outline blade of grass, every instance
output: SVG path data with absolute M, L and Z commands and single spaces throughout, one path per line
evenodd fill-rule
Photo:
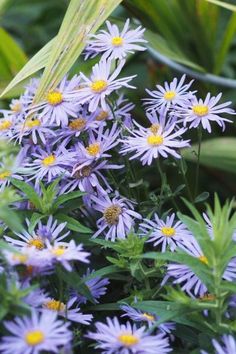
M 231 16 L 226 29 L 219 49 L 217 52 L 214 70 L 215 75 L 220 73 L 223 66 L 226 58 L 235 35 L 236 29 L 236 12 L 231 15 Z
M 236 11 L 236 6 L 228 3 L 221 0 L 204 0 L 214 4 L 225 8 L 232 11 Z

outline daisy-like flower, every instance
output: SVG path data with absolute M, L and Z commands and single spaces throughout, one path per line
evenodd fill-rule
M 128 317 L 134 321 L 147 323 L 148 327 L 151 327 L 157 320 L 158 322 L 158 316 L 154 314 L 143 312 L 128 305 L 124 305 L 120 308 L 126 313 L 121 316 L 122 317 Z M 163 323 L 158 326 L 159 330 L 164 333 L 168 334 L 172 333 L 170 332 L 175 329 L 175 327 L 174 323 L 168 322 L 170 323 Z
M 90 253 L 83 251 L 83 247 L 80 243 L 80 245 L 76 245 L 74 239 L 69 242 L 56 242 L 52 246 L 46 239 L 46 243 L 48 251 L 48 257 L 55 263 L 59 262 L 68 271 L 72 271 L 72 267 L 70 263 L 70 262 L 75 261 L 79 261 L 85 263 L 89 263 L 89 260 L 87 258 L 90 254 Z
M 72 176 L 76 172 L 80 170 L 85 166 L 89 166 L 92 162 L 102 158 L 106 158 L 112 155 L 105 153 L 109 150 L 116 146 L 119 142 L 118 137 L 121 130 L 117 127 L 117 123 L 113 124 L 111 129 L 106 129 L 104 132 L 104 128 L 101 124 L 97 132 L 90 131 L 89 133 L 88 142 L 86 146 L 79 142 L 75 147 L 74 154 L 79 157 L 75 164 L 75 168 L 73 169 Z
M 89 103 L 88 108 L 90 112 L 94 112 L 98 107 L 100 103 L 102 108 L 102 109 L 106 111 L 108 106 L 106 100 L 106 96 L 110 95 L 113 91 L 122 88 L 120 87 L 135 88 L 127 83 L 136 76 L 136 75 L 119 79 L 116 79 L 120 73 L 125 63 L 125 60 L 120 61 L 119 65 L 112 74 L 110 74 L 111 68 L 111 60 L 103 60 L 98 63 L 92 68 L 92 73 L 91 78 L 87 78 L 83 73 L 80 73 L 83 82 L 78 90 L 72 91 L 68 97 L 78 100 L 79 104 Z
M 58 139 L 55 140 L 58 141 L 56 140 L 66 139 L 66 142 L 70 142 L 73 137 L 77 138 L 78 137 L 79 137 L 82 132 L 84 132 L 98 128 L 99 122 L 97 122 L 95 118 L 95 114 L 93 113 L 88 112 L 87 107 L 87 105 L 85 105 L 79 109 L 78 113 L 76 118 L 69 118 L 69 121 L 67 126 L 62 127 L 62 129 L 58 131 Z
M 216 97 L 214 96 L 211 97 L 210 93 L 208 93 L 205 99 L 199 99 L 195 96 L 190 100 L 188 102 L 184 102 L 181 107 L 177 109 L 177 113 L 178 113 L 182 116 L 183 122 L 185 126 L 190 122 L 190 128 L 195 128 L 200 125 L 210 133 L 211 133 L 211 122 L 216 122 L 224 131 L 225 127 L 225 122 L 233 122 L 230 120 L 223 117 L 222 118 L 222 114 L 235 114 L 234 110 L 228 107 L 231 103 L 230 101 L 225 103 L 219 104 L 217 103 L 221 100 L 222 93 L 218 94 Z
M 43 301 L 42 307 L 42 311 L 56 312 L 58 315 L 63 317 L 71 321 L 87 325 L 89 324 L 93 317 L 91 314 L 85 315 L 80 312 L 80 308 L 76 307 L 77 308 L 72 308 L 75 303 L 75 299 L 71 299 L 66 303 L 60 301 L 50 297 L 45 296 L 44 303 Z
M 57 319 L 57 313 L 46 312 L 39 314 L 34 310 L 31 317 L 23 316 L 25 317 L 17 317 L 12 321 L 8 321 L 4 322 L 5 327 L 11 334 L 11 335 L 3 337 L 0 343 L 0 351 L 4 354 L 39 354 L 43 351 L 47 351 L 53 353 L 59 353 L 61 347 L 66 345 L 72 338 L 72 334 L 68 329 L 69 324 Z
M 102 213 L 103 215 L 97 222 L 98 231 L 93 235 L 94 239 L 102 233 L 104 233 L 106 239 L 111 239 L 111 241 L 115 241 L 116 238 L 121 239 L 125 239 L 128 232 L 133 228 L 134 224 L 134 219 L 140 219 L 142 218 L 140 214 L 134 211 L 134 207 L 131 201 L 125 198 L 122 198 L 118 195 L 111 199 L 108 195 L 99 197 L 91 196 L 92 200 L 94 203 L 92 208 Z
M 80 81 L 80 77 L 74 76 L 71 80 L 67 80 L 67 76 L 62 80 L 57 89 L 50 91 L 46 94 L 45 101 L 42 102 L 36 105 L 31 106 L 28 112 L 29 116 L 30 115 L 36 112 L 42 122 L 49 125 L 57 125 L 68 126 L 68 115 L 76 118 L 77 114 L 77 103 L 74 97 L 73 101 L 67 97 L 69 92 L 75 89 L 79 85 Z
M 0 191 L 4 190 L 6 186 L 8 186 L 11 182 L 11 178 L 20 179 L 18 180 L 23 180 L 23 176 L 28 174 L 32 172 L 31 166 L 25 167 L 24 166 L 24 161 L 28 161 L 26 159 L 26 153 L 24 148 L 22 149 L 21 149 L 17 156 L 9 156 L 5 158 L 4 157 L 0 163 Z
M 0 138 L 3 139 L 10 139 L 12 138 L 14 134 L 15 118 L 14 116 L 6 116 L 8 117 L 1 118 L 0 121 Z
M 46 144 L 46 137 L 47 139 L 50 137 L 56 136 L 56 133 L 51 129 L 46 126 L 40 119 L 34 118 L 30 118 L 28 119 L 22 119 L 21 122 L 15 125 L 14 133 L 13 138 L 21 142 L 24 137 L 31 138 L 34 144 L 38 144 L 40 141 L 44 144 Z
M 127 19 L 123 29 L 120 31 L 116 24 L 112 24 L 108 21 L 106 21 L 107 29 L 109 31 L 102 30 L 97 34 L 91 36 L 92 40 L 88 41 L 90 53 L 105 53 L 102 55 L 102 59 L 107 59 L 108 57 L 111 59 L 121 59 L 127 56 L 128 53 L 133 53 L 136 51 L 143 51 L 147 49 L 138 43 L 146 43 L 147 41 L 143 39 L 143 36 L 145 29 L 140 26 L 135 29 L 129 30 L 130 19 Z
M 187 292 L 191 297 L 203 297 L 207 290 L 205 285 L 194 273 L 187 265 L 181 264 L 170 263 L 167 267 L 167 273 L 162 282 L 163 286 L 169 278 L 173 278 L 173 284 L 180 284 L 182 290 Z M 194 257 L 207 266 L 208 264 L 208 259 L 206 258 L 197 242 L 193 239 L 191 243 L 186 243 L 185 246 L 181 245 L 180 246 L 186 253 L 193 257 Z
M 151 354 L 162 354 L 167 353 L 171 351 L 168 340 L 163 334 L 151 335 L 146 332 L 146 328 L 145 326 L 138 328 L 134 325 L 131 325 L 129 321 L 125 324 L 120 324 L 117 318 L 115 317 L 112 319 L 107 317 L 107 323 L 97 322 L 95 325 L 97 332 L 88 332 L 87 337 L 97 342 L 95 348 L 102 349 L 101 353 L 106 354 L 136 354 L 140 353 Z
M 17 239 L 8 236 L 4 236 L 5 240 L 9 243 L 16 247 L 34 247 L 40 251 L 46 248 L 46 240 L 53 244 L 55 242 L 59 242 L 69 235 L 69 231 L 65 232 L 66 233 L 61 234 L 67 223 L 59 223 L 59 225 L 57 220 L 53 220 L 53 216 L 49 216 L 46 226 L 39 221 L 37 230 L 29 231 L 24 230 L 20 233 L 14 233 L 19 238 Z M 28 219 L 26 219 L 26 223 L 29 229 L 30 223 Z
M 108 278 L 95 277 L 85 281 L 86 286 L 88 287 L 93 298 L 96 303 L 99 303 L 98 299 L 106 293 L 107 289 L 107 285 L 110 283 Z M 72 298 L 79 304 L 86 304 L 88 299 L 84 296 L 80 294 L 76 290 L 72 290 L 71 293 Z M 90 271 L 88 268 L 86 274 L 84 274 L 83 278 L 86 278 L 90 276 L 94 273 L 94 270 Z
M 212 343 L 213 345 L 215 350 L 215 354 L 232 354 L 236 353 L 236 342 L 235 338 L 231 335 L 223 335 L 220 342 L 214 339 L 213 338 Z M 207 352 L 202 350 L 201 353 L 202 354 L 208 354 Z
M 141 223 L 140 227 L 144 235 L 149 237 L 147 242 L 153 242 L 155 246 L 161 245 L 161 251 L 165 252 L 168 246 L 172 252 L 181 244 L 185 244 L 187 242 L 192 240 L 192 235 L 187 229 L 185 225 L 180 221 L 176 221 L 174 212 L 172 215 L 168 216 L 165 221 L 159 218 L 157 214 L 154 214 L 154 220 L 144 219 L 144 223 Z
M 27 164 L 26 162 L 26 167 L 32 167 L 32 173 L 30 173 L 31 176 L 28 181 L 34 179 L 37 186 L 41 180 L 47 178 L 47 182 L 50 183 L 53 179 L 58 177 L 65 173 L 66 173 L 66 168 L 75 157 L 75 152 L 69 152 L 64 146 L 64 144 L 62 144 L 55 150 L 48 146 L 44 149 L 38 146 L 35 152 L 30 155 L 35 159 Z
M 177 149 L 189 146 L 189 140 L 183 140 L 181 137 L 187 129 L 182 128 L 175 132 L 175 124 L 173 124 L 166 129 L 163 129 L 162 126 L 158 127 L 145 128 L 135 122 L 137 129 L 132 130 L 128 129 L 130 135 L 120 140 L 123 144 L 121 152 L 124 156 L 128 153 L 134 153 L 134 155 L 130 157 L 130 161 L 131 160 L 139 157 L 143 165 L 150 165 L 154 159 L 159 158 L 159 156 L 166 158 L 170 155 L 176 158 L 181 158 L 180 154 L 175 150 Z
M 150 98 L 145 98 L 144 103 L 147 107 L 147 111 L 151 111 L 160 109 L 165 108 L 169 109 L 170 108 L 174 108 L 178 105 L 182 104 L 193 96 L 193 92 L 188 91 L 194 80 L 186 84 L 184 82 L 186 78 L 186 75 L 183 75 L 178 83 L 178 81 L 175 77 L 171 83 L 165 82 L 163 87 L 160 85 L 156 85 L 157 89 L 152 91 L 147 89 L 146 88 L 146 92 L 152 97 Z
M 97 109 L 94 113 L 96 122 L 101 124 L 102 123 L 106 123 L 107 120 L 114 120 L 114 116 L 116 121 L 121 121 L 123 122 L 125 126 L 130 127 L 132 126 L 132 120 L 130 111 L 135 107 L 135 105 L 127 100 L 128 99 L 125 99 L 123 94 L 121 94 L 115 102 L 113 108 L 113 112 L 110 107 L 107 107 L 107 110 L 105 111 L 100 108 Z

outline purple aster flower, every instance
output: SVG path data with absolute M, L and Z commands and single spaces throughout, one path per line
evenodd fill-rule
M 160 84 L 156 86 L 158 90 L 153 91 L 146 89 L 146 92 L 153 98 L 148 98 L 144 99 L 144 103 L 147 107 L 147 111 L 151 111 L 166 107 L 167 109 L 175 107 L 180 104 L 184 103 L 193 96 L 193 92 L 188 91 L 193 82 L 193 80 L 187 84 L 183 84 L 187 75 L 183 75 L 178 83 L 177 77 L 170 83 L 165 82 L 163 88 Z
M 6 328 L 12 335 L 3 337 L 0 343 L 0 351 L 4 354 L 39 354 L 43 351 L 48 351 L 52 353 L 58 353 L 61 347 L 71 341 L 72 335 L 68 328 L 68 324 L 56 319 L 57 315 L 56 313 L 47 312 L 40 314 L 33 310 L 31 317 L 23 316 L 25 317 L 17 317 L 12 321 L 5 321 L 4 324 Z
M 152 335 L 146 332 L 146 328 L 145 326 L 138 328 L 134 325 L 129 322 L 125 324 L 120 324 L 117 318 L 115 317 L 112 319 L 107 317 L 107 323 L 97 322 L 95 324 L 97 332 L 89 332 L 87 337 L 97 342 L 95 348 L 102 349 L 101 353 L 106 354 L 117 354 L 115 353 L 124 354 L 136 354 L 140 353 L 151 354 L 162 354 L 170 352 L 171 350 L 168 339 L 162 334 Z
M 111 68 L 111 61 L 102 60 L 98 63 L 92 68 L 92 74 L 90 79 L 86 77 L 83 73 L 79 73 L 84 81 L 79 89 L 75 90 L 70 93 L 70 97 L 77 100 L 79 104 L 90 103 L 88 108 L 90 112 L 94 112 L 98 107 L 100 103 L 103 110 L 107 110 L 108 106 L 106 100 L 106 96 L 110 95 L 113 91 L 122 88 L 120 87 L 136 88 L 128 84 L 129 81 L 136 76 L 136 75 L 119 79 L 116 79 L 125 64 L 124 60 L 121 61 L 118 66 L 112 74 L 110 74 Z
M 66 303 L 60 301 L 50 297 L 45 296 L 44 303 L 43 301 L 42 311 L 52 312 L 51 313 L 55 312 L 59 315 L 71 321 L 87 325 L 89 324 L 93 317 L 91 314 L 89 314 L 85 315 L 80 312 L 80 308 L 76 307 L 77 308 L 72 308 L 75 302 L 75 299 L 71 299 Z
M 46 272 L 50 269 L 52 261 L 51 260 L 48 256 L 48 252 L 46 250 L 42 250 L 40 253 L 36 247 L 30 247 L 26 246 L 21 248 L 16 248 L 11 251 L 5 250 L 3 252 L 4 257 L 11 266 L 24 265 L 32 270 L 32 268 L 37 268 L 40 272 L 42 276 L 42 271 L 45 267 Z
M 9 104 L 10 110 L 4 109 L 0 110 L 4 117 L 12 122 L 16 121 L 17 123 L 18 119 L 22 119 L 25 115 L 25 110 L 26 112 L 27 105 L 24 101 L 24 95 L 23 95 L 18 99 L 13 99 L 10 104 L 10 106 Z
M 102 213 L 103 215 L 97 222 L 98 231 L 93 235 L 94 239 L 102 233 L 104 233 L 106 239 L 111 239 L 111 241 L 115 241 L 116 238 L 121 239 L 125 239 L 128 232 L 133 228 L 134 224 L 134 219 L 140 219 L 142 218 L 140 214 L 134 211 L 134 207 L 132 202 L 126 198 L 122 198 L 118 195 L 111 199 L 108 195 L 99 197 L 91 196 L 92 201 L 94 202 L 93 207 L 96 210 Z
M 91 36 L 92 40 L 88 41 L 90 53 L 92 51 L 98 53 L 105 53 L 102 55 L 102 59 L 107 59 L 108 57 L 111 59 L 121 59 L 127 56 L 128 53 L 133 53 L 136 51 L 143 51 L 147 49 L 138 43 L 146 43 L 147 41 L 143 39 L 143 34 L 145 29 L 140 26 L 135 29 L 129 30 L 130 19 L 127 19 L 122 31 L 120 31 L 116 24 L 112 24 L 108 21 L 106 21 L 107 29 L 109 31 L 102 30 L 97 34 Z
M 102 296 L 106 294 L 107 289 L 107 285 L 110 283 L 108 278 L 95 277 L 85 281 L 86 286 L 88 287 L 93 298 L 96 303 L 99 303 L 98 299 Z M 88 299 L 84 296 L 80 294 L 76 290 L 72 290 L 71 293 L 72 298 L 79 304 L 86 304 Z M 87 269 L 87 272 L 83 275 L 83 279 L 91 276 L 94 272 L 94 270 L 90 271 L 90 269 Z
M 76 245 L 74 239 L 69 242 L 54 242 L 54 245 L 51 245 L 46 239 L 46 244 L 48 251 L 48 258 L 49 258 L 55 263 L 59 262 L 68 271 L 72 271 L 72 267 L 70 263 L 70 262 L 75 261 L 79 261 L 85 263 L 89 263 L 89 260 L 87 258 L 90 254 L 90 253 L 83 251 L 83 247 L 80 243 L 80 245 Z
M 128 305 L 124 305 L 120 308 L 126 313 L 121 316 L 122 317 L 128 317 L 134 321 L 139 322 L 146 322 L 148 325 L 148 327 L 152 327 L 154 324 L 159 319 L 157 315 L 144 312 L 143 312 Z M 167 322 L 169 323 L 164 323 L 159 325 L 158 328 L 162 333 L 168 334 L 172 333 L 170 332 L 175 329 L 175 324 L 171 322 Z
M 225 118 L 221 117 L 222 114 L 235 114 L 234 110 L 228 107 L 232 102 L 221 103 L 223 104 L 217 104 L 221 98 L 222 93 L 218 94 L 215 98 L 215 96 L 211 96 L 209 92 L 204 100 L 198 99 L 194 95 L 191 100 L 182 104 L 182 107 L 177 109 L 177 113 L 179 113 L 183 119 L 185 127 L 190 122 L 190 128 L 196 128 L 201 124 L 204 130 L 205 128 L 211 134 L 211 127 L 210 122 L 215 121 L 224 131 L 225 127 L 225 122 L 233 122 Z
M 36 150 L 31 155 L 34 159 L 30 162 L 25 164 L 26 167 L 32 167 L 33 170 L 29 179 L 29 181 L 35 178 L 36 187 L 41 180 L 47 178 L 47 182 L 50 183 L 54 179 L 60 176 L 66 172 L 66 167 L 74 160 L 75 156 L 75 152 L 69 152 L 65 147 L 63 143 L 55 150 L 48 146 L 44 149 L 38 146 Z
M 14 233 L 20 239 L 16 239 L 8 236 L 4 236 L 5 240 L 9 243 L 16 247 L 34 247 L 40 251 L 46 248 L 46 240 L 53 244 L 55 242 L 59 242 L 69 235 L 69 231 L 61 234 L 67 223 L 59 223 L 59 225 L 57 220 L 53 220 L 53 216 L 49 216 L 48 220 L 46 225 L 43 225 L 41 221 L 39 221 L 38 226 L 37 230 L 29 231 L 30 223 L 28 219 L 26 219 L 26 223 L 28 227 L 28 231 L 24 230 L 20 233 Z
M 84 106 L 80 108 L 77 114 L 77 118 L 69 118 L 69 120 L 68 125 L 61 128 L 62 129 L 58 131 L 58 139 L 56 139 L 56 141 L 60 141 L 60 140 L 65 138 L 66 139 L 66 143 L 71 141 L 71 139 L 75 137 L 75 138 L 79 137 L 81 133 L 86 131 L 93 130 L 97 128 L 98 128 L 99 123 L 95 119 L 95 114 L 93 113 L 88 112 L 87 107 L 85 104 Z
M 221 339 L 221 343 L 214 339 L 212 341 L 215 351 L 215 354 L 232 354 L 236 353 L 236 342 L 235 338 L 231 335 L 223 335 Z M 201 353 L 202 354 L 208 354 L 207 352 L 202 350 Z
M 72 174 L 73 174 L 84 167 L 89 165 L 93 162 L 101 158 L 106 158 L 112 155 L 105 153 L 115 147 L 119 143 L 118 138 L 120 131 L 117 127 L 117 123 L 113 124 L 111 129 L 106 129 L 104 132 L 104 128 L 101 124 L 97 132 L 90 131 L 89 133 L 87 146 L 85 146 L 79 142 L 75 147 L 75 154 L 79 157 L 77 161 L 77 165 L 73 170 Z
M 45 300 L 46 293 L 42 289 L 38 288 L 36 289 L 32 289 L 30 293 L 26 296 L 23 299 L 24 302 L 31 307 L 37 308 L 42 306 Z M 27 282 L 26 285 L 24 283 L 24 288 L 26 288 L 30 286 L 29 282 Z
M 142 236 L 147 234 L 148 238 L 147 242 L 154 242 L 154 246 L 161 245 L 161 251 L 165 252 L 168 246 L 172 252 L 181 244 L 185 244 L 192 240 L 193 236 L 186 227 L 181 221 L 175 221 L 175 214 L 173 214 L 169 216 L 168 215 L 165 221 L 160 219 L 157 214 L 154 214 L 154 220 L 144 219 L 144 222 L 139 226 L 143 232 Z
M 8 186 L 10 183 L 11 178 L 20 179 L 18 180 L 23 180 L 23 176 L 21 175 L 26 175 L 31 172 L 32 172 L 31 166 L 25 167 L 24 166 L 24 162 L 27 161 L 26 158 L 26 153 L 25 148 L 21 149 L 17 156 L 9 156 L 5 158 L 4 157 L 0 163 L 0 191 L 4 190 L 6 186 Z
M 1 118 L 0 121 L 0 136 L 1 140 L 4 139 L 10 139 L 12 138 L 14 134 L 15 118 L 14 116 L 6 116 L 8 117 Z
M 80 77 L 74 76 L 71 80 L 67 80 L 67 76 L 62 80 L 57 89 L 48 92 L 46 96 L 46 100 L 36 105 L 32 105 L 29 110 L 28 114 L 35 113 L 39 116 L 40 120 L 46 124 L 50 125 L 54 125 L 54 124 L 58 125 L 67 126 L 68 124 L 68 116 L 76 117 L 77 115 L 76 110 L 77 112 L 77 104 L 74 99 L 72 100 L 68 97 L 68 93 L 75 89 L 79 85 L 80 81 Z
M 199 296 L 202 297 L 207 291 L 205 284 L 199 279 L 189 267 L 183 264 L 174 263 L 170 263 L 167 267 L 167 273 L 162 282 L 163 286 L 170 277 L 174 279 L 172 284 L 180 284 L 182 290 L 187 292 L 191 297 Z M 197 242 L 193 239 L 191 243 L 186 243 L 185 246 L 181 245 L 178 246 L 191 256 L 197 258 L 201 262 L 207 266 L 208 265 L 208 261 Z
M 130 127 L 132 126 L 132 122 L 131 115 L 130 111 L 136 106 L 130 102 L 129 103 L 127 99 L 125 99 L 123 94 L 121 94 L 115 102 L 113 106 L 113 112 L 109 106 L 106 111 L 99 108 L 94 112 L 95 116 L 95 121 L 99 123 L 106 123 L 107 120 L 114 120 L 114 116 L 116 121 L 123 121 L 125 126 Z
M 52 129 L 47 127 L 40 119 L 34 118 L 26 118 L 28 119 L 23 119 L 17 124 L 15 126 L 13 138 L 21 142 L 24 137 L 30 138 L 33 142 L 34 144 L 38 144 L 40 141 L 44 144 L 46 144 L 46 137 L 47 139 L 50 137 L 56 136 L 56 134 Z
M 187 129 L 182 128 L 175 132 L 176 127 L 174 123 L 166 129 L 160 126 L 158 130 L 154 127 L 149 128 L 145 128 L 138 124 L 139 123 L 134 122 L 138 129 L 132 130 L 128 129 L 130 136 L 126 137 L 120 141 L 124 144 L 120 152 L 125 155 L 128 153 L 134 153 L 134 155 L 130 157 L 130 161 L 131 160 L 139 157 L 143 165 L 147 164 L 150 165 L 154 159 L 159 158 L 159 156 L 166 158 L 170 155 L 176 158 L 181 158 L 180 154 L 175 150 L 177 149 L 189 146 L 189 140 L 185 140 L 181 139 L 181 135 L 185 133 Z

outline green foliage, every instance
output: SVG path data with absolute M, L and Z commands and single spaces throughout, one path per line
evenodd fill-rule
M 20 71 L 11 84 L 6 88 L 2 94 L 2 97 L 17 84 L 43 67 L 45 68 L 38 90 L 35 97 L 35 103 L 41 101 L 49 90 L 53 90 L 64 76 L 70 69 L 84 48 L 88 35 L 94 33 L 109 15 L 122 0 L 92 0 L 88 3 L 81 0 L 71 0 L 57 36 L 55 40 L 47 44 L 45 48 L 27 63 L 27 67 Z
M 214 168 L 233 173 L 236 173 L 236 139 L 232 137 L 222 137 L 203 141 L 202 144 L 201 149 L 200 164 L 205 166 Z M 197 144 L 193 144 L 190 148 L 182 150 L 182 156 L 188 161 L 196 163 L 197 161 Z

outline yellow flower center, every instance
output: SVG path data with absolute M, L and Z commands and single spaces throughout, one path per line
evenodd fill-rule
M 160 135 L 151 135 L 147 137 L 147 141 L 149 145 L 162 145 L 164 140 L 162 136 Z
M 204 263 L 204 264 L 208 265 L 209 262 L 208 261 L 207 257 L 203 255 L 199 257 L 200 262 Z
M 98 143 L 92 143 L 94 144 L 90 144 L 86 149 L 89 155 L 94 156 L 96 156 L 100 151 L 100 144 Z
M 113 37 L 111 42 L 113 46 L 121 46 L 122 45 L 124 41 L 122 37 L 116 36 L 118 37 Z
M 86 125 L 86 119 L 85 119 L 81 117 L 82 118 L 78 118 L 74 120 L 71 123 L 70 121 L 69 128 L 72 130 L 78 130 L 78 131 L 83 129 Z
M 25 340 L 27 344 L 31 346 L 35 346 L 43 342 L 45 337 L 44 338 L 44 333 L 40 330 L 35 330 L 33 331 L 29 331 L 25 336 Z
M 107 111 L 102 111 L 96 116 L 95 120 L 98 121 L 102 121 L 108 118 L 109 114 Z
M 31 129 L 32 128 L 40 126 L 41 124 L 40 120 L 36 119 L 32 120 L 26 120 L 25 125 L 26 127 Z
M 159 132 L 160 125 L 158 124 L 152 124 L 149 129 L 154 135 L 157 134 L 158 130 Z
M 15 103 L 15 104 L 11 106 L 11 111 L 17 113 L 19 113 L 21 111 L 22 107 L 21 103 L 19 102 Z
M 61 92 L 57 91 L 50 91 L 47 95 L 46 99 L 48 102 L 50 104 L 54 106 L 58 105 L 59 104 L 63 101 L 63 96 Z
M 12 122 L 8 120 L 4 120 L 6 121 L 0 122 L 0 131 L 9 130 L 7 129 L 11 128 L 12 124 Z
M 61 256 L 65 254 L 66 248 L 64 247 L 58 247 L 51 250 L 51 251 L 53 254 L 54 255 L 57 257 Z
M 175 235 L 175 229 L 171 227 L 162 227 L 161 230 L 162 234 L 167 237 L 171 237 Z
M 119 215 L 121 214 L 122 210 L 120 206 L 116 205 L 109 206 L 111 207 L 106 208 L 103 214 L 103 215 L 105 219 L 108 224 L 113 225 L 117 224 L 119 220 Z
M 50 155 L 48 156 L 42 160 L 42 162 L 44 166 L 48 166 L 53 165 L 56 159 L 57 158 L 53 155 Z
M 155 320 L 154 316 L 147 313 L 143 313 L 143 317 L 149 321 L 154 321 Z
M 126 347 L 131 347 L 139 343 L 139 338 L 131 333 L 124 333 L 120 335 L 119 334 L 118 340 Z
M 64 311 L 66 307 L 64 303 L 56 300 L 54 299 L 52 299 L 44 303 L 44 307 L 50 310 L 55 311 Z
M 5 172 L 1 172 L 0 175 L 0 180 L 5 180 L 6 178 L 11 176 L 11 172 L 9 171 L 3 171 Z
M 14 254 L 12 258 L 14 258 L 12 259 L 20 263 L 25 263 L 27 261 L 28 257 L 27 255 L 19 254 Z
M 176 92 L 174 91 L 166 91 L 164 95 L 164 99 L 168 101 L 169 101 L 173 100 L 176 96 Z
M 103 91 L 107 88 L 107 82 L 104 80 L 98 80 L 94 81 L 91 85 L 91 89 L 95 92 L 99 93 Z
M 40 238 L 34 238 L 36 239 L 31 239 L 28 243 L 29 246 L 33 246 L 37 249 L 40 250 L 44 248 L 44 243 L 42 239 Z
M 200 117 L 207 115 L 209 112 L 209 110 L 208 106 L 204 105 L 194 105 L 192 108 L 193 113 Z

